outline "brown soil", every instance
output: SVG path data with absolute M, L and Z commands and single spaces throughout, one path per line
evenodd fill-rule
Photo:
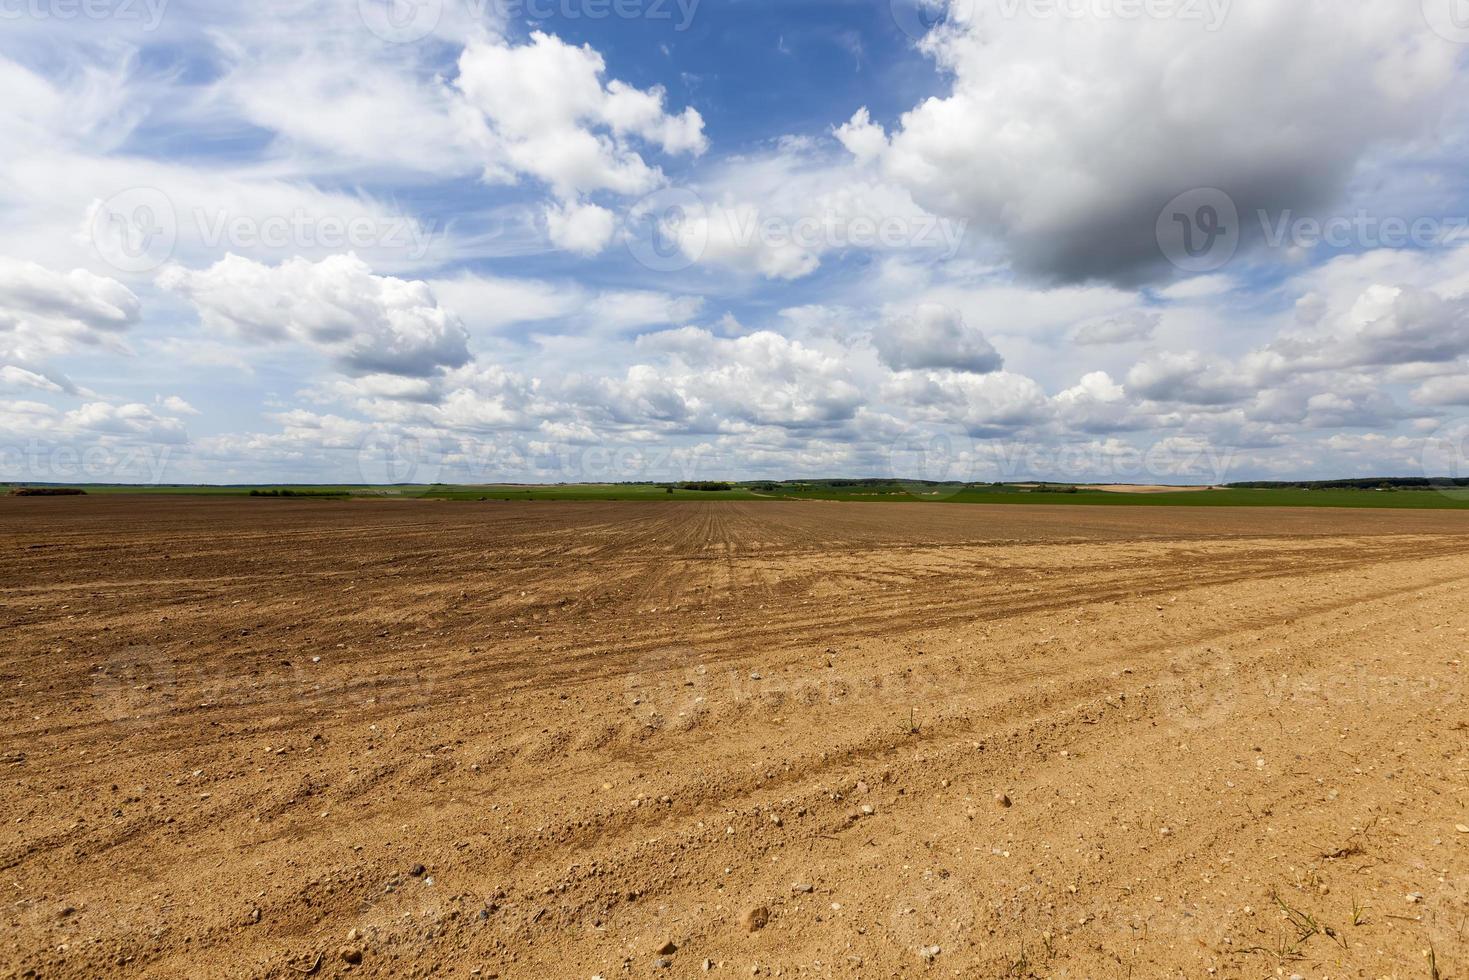
M 499 504 L 91 497 L 0 499 L 0 677 L 0 822 L 0 974 L 49 977 L 370 975 L 593 978 L 721 975 L 807 977 L 1431 977 L 1469 973 L 1469 709 L 1464 702 L 1469 520 L 1455 512 L 761 503 Z

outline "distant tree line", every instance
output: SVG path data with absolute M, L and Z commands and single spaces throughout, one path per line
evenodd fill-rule
M 1469 486 L 1469 478 L 1455 478 L 1395 477 L 1391 478 L 1364 478 L 1318 481 L 1252 481 L 1227 484 L 1230 488 L 1251 489 L 1286 489 L 1327 490 L 1344 489 L 1367 490 L 1430 489 L 1442 487 L 1460 487 Z
M 292 498 L 332 498 L 348 496 L 344 491 L 293 489 L 253 489 L 248 492 L 250 497 Z

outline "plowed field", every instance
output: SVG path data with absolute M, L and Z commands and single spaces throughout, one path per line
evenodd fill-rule
M 97 497 L 0 499 L 0 895 L 0 975 L 55 977 L 603 976 L 966 977 L 1427 977 L 1469 975 L 1469 709 L 1464 696 L 1469 600 L 1469 516 L 1454 512 L 782 503 L 523 504 Z

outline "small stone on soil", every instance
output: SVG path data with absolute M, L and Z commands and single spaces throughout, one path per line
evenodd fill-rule
M 769 922 L 769 910 L 763 906 L 756 906 L 746 911 L 742 917 L 742 923 L 748 932 L 754 932 L 764 928 Z

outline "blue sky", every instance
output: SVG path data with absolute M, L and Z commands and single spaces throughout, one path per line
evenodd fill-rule
M 1452 0 L 1393 5 L 1247 0 L 326 0 L 231 7 L 170 0 L 15 0 L 0 6 L 0 81 L 11 94 L 0 109 L 0 479 L 157 481 L 598 480 L 835 475 L 1172 482 L 1383 474 L 1469 475 L 1469 201 L 1463 171 L 1466 44 Z

